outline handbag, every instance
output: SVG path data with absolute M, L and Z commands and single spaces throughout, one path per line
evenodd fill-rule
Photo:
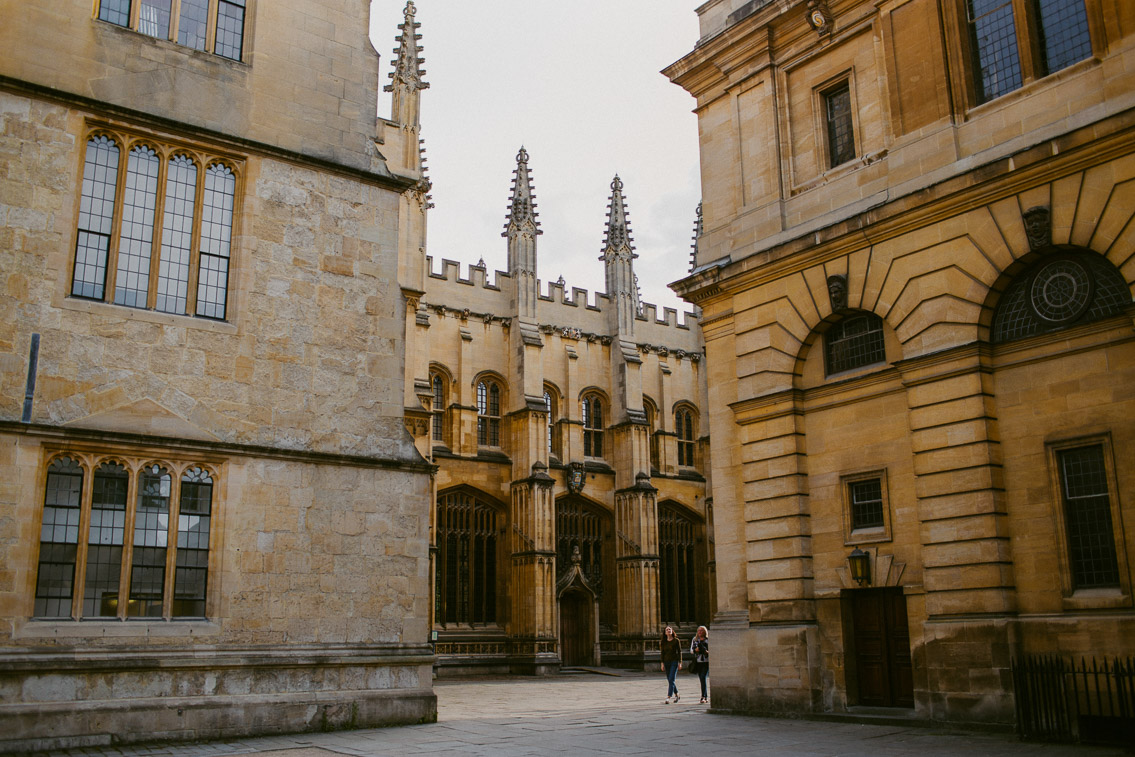
M 698 674 L 700 671 L 702 663 L 694 660 L 687 666 L 689 673 L 694 674 Z

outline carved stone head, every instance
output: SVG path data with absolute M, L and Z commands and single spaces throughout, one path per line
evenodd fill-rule
M 1051 229 L 1050 212 L 1047 207 L 1037 206 L 1024 211 L 1022 215 L 1030 250 L 1037 250 L 1051 245 Z
M 848 305 L 847 294 L 847 280 L 845 275 L 831 275 L 827 279 L 830 303 L 833 312 L 847 309 Z

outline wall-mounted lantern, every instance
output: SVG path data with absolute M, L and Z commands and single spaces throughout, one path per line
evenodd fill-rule
M 870 554 L 856 547 L 848 557 L 849 568 L 851 577 L 861 586 L 865 583 L 870 583 Z

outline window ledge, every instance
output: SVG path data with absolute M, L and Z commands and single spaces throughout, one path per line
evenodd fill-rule
M 889 542 L 892 538 L 886 527 L 877 527 L 852 530 L 845 541 L 845 546 L 856 546 L 862 544 Z
M 54 303 L 59 308 L 80 312 L 117 317 L 126 320 L 135 320 L 171 326 L 193 328 L 225 334 L 237 334 L 237 326 L 230 321 L 220 321 L 189 315 L 180 315 L 130 307 L 92 300 L 87 300 L 71 297 L 66 297 Z
M 1120 609 L 1132 607 L 1132 595 L 1117 586 L 1112 588 L 1098 588 L 1077 590 L 1070 595 L 1063 598 L 1063 607 L 1065 611 L 1093 610 L 1106 609 Z
M 78 621 L 68 620 L 32 619 L 16 626 L 13 633 L 13 639 L 70 639 L 166 637 L 211 636 L 219 634 L 222 630 L 219 622 L 200 619 L 172 620 L 141 620 L 93 619 Z

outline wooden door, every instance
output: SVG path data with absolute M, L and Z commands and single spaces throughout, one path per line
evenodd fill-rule
M 905 598 L 900 588 L 851 590 L 851 603 L 853 642 L 858 690 L 858 704 L 869 706 L 900 707 L 913 707 L 913 681 Z
M 592 637 L 593 633 L 592 604 L 591 598 L 585 593 L 580 591 L 570 591 L 562 596 L 560 602 L 560 633 L 561 661 L 564 666 L 576 666 L 593 664 L 592 656 L 593 652 Z

